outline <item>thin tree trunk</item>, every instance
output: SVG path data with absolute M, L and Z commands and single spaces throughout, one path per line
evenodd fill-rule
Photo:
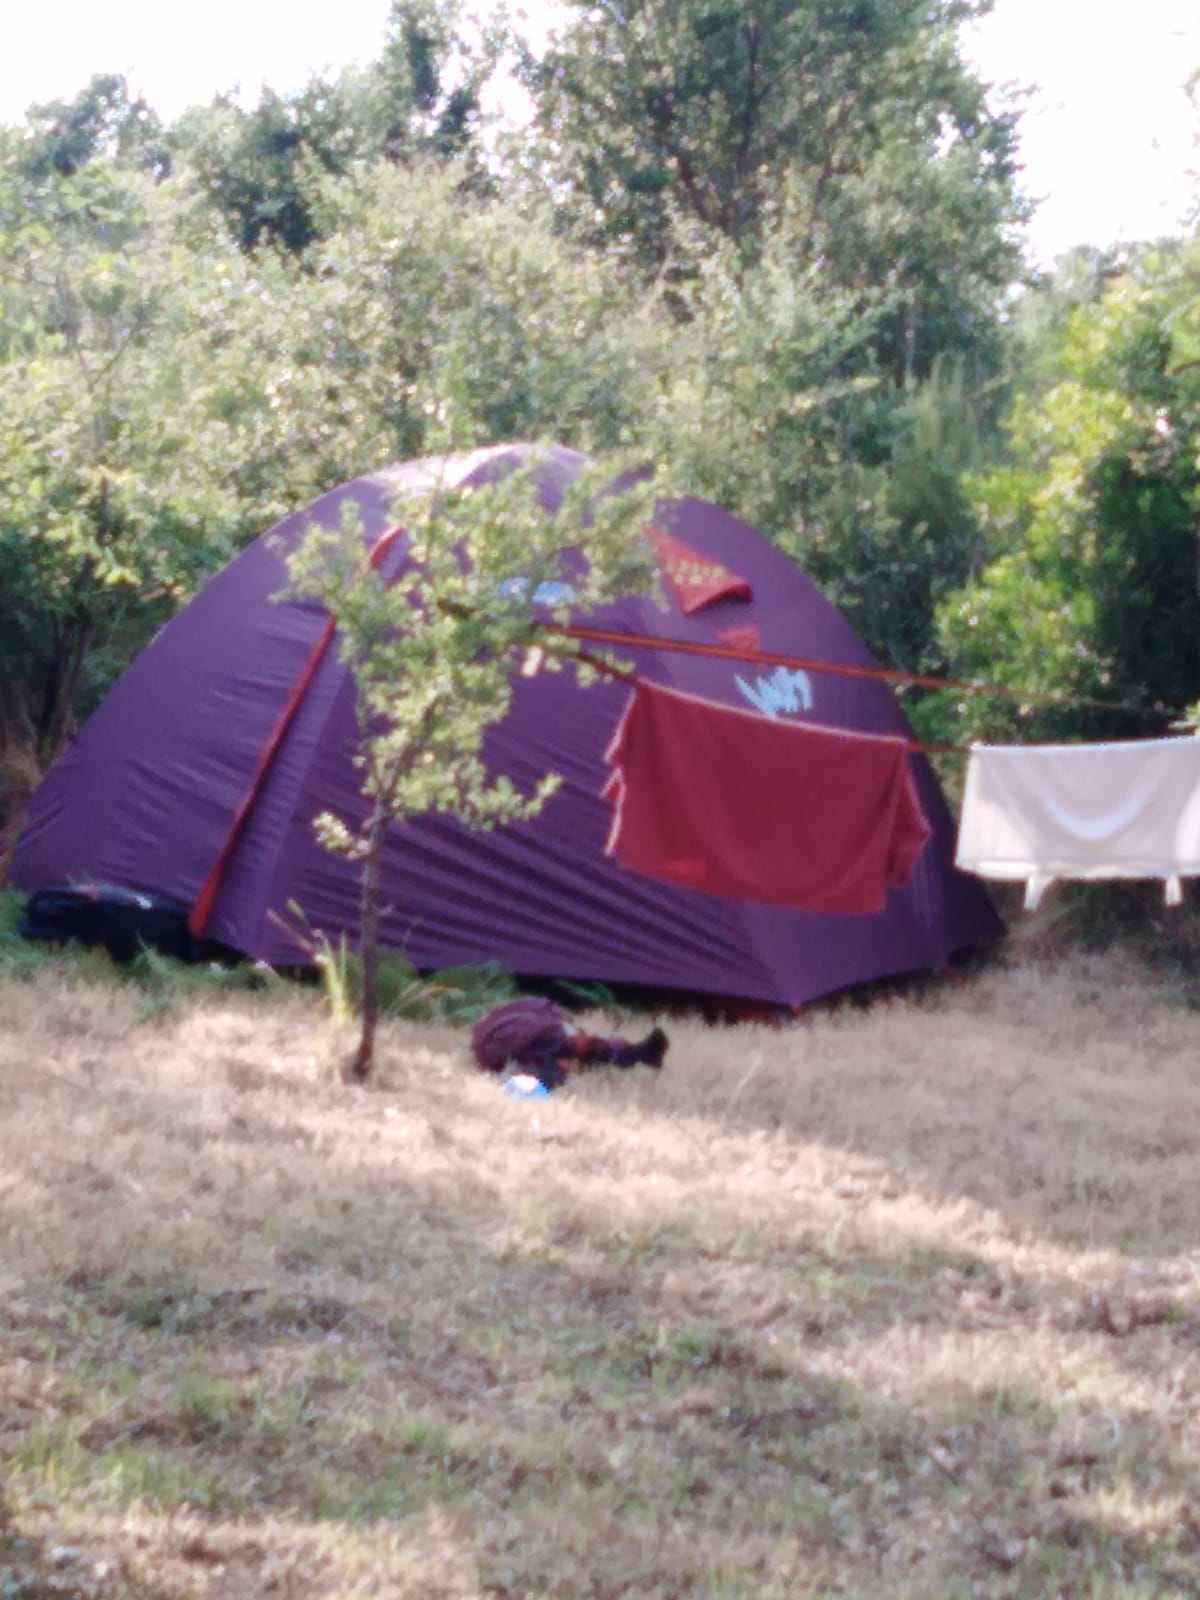
M 43 766 L 48 768 L 60 753 L 74 724 L 80 685 L 94 630 L 93 620 L 86 612 L 73 620 L 58 644 L 44 680 L 42 712 L 39 719 L 37 749 Z
M 350 1065 L 348 1077 L 361 1083 L 368 1078 L 374 1065 L 375 1038 L 378 1016 L 378 981 L 381 865 L 387 818 L 381 806 L 377 804 L 370 820 L 362 877 L 360 958 L 362 966 L 361 1034 L 355 1055 Z

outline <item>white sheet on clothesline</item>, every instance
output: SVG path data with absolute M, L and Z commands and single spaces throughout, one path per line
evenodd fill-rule
M 1034 910 L 1048 885 L 1058 879 L 1162 878 L 1167 904 L 1178 904 L 1182 898 L 1180 877 L 1200 874 L 1200 737 L 1092 745 L 972 746 L 968 762 L 956 857 L 959 866 L 991 880 L 1026 880 L 1026 907 Z

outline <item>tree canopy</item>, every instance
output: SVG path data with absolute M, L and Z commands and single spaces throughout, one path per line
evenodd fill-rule
M 756 524 L 811 572 L 889 665 L 1175 705 L 1196 701 L 1196 244 L 1079 254 L 1034 285 L 1023 270 L 1016 106 L 968 68 L 958 41 L 974 0 L 662 0 L 570 5 L 552 44 L 538 56 L 497 23 L 479 28 L 450 0 L 395 0 L 378 58 L 355 72 L 247 101 L 226 94 L 167 125 L 115 75 L 96 74 L 73 99 L 32 107 L 22 126 L 0 129 L 0 708 L 44 760 L 165 616 L 252 534 L 338 480 L 431 450 L 526 438 L 639 455 Z M 1041 720 L 934 699 L 920 711 L 941 734 L 1091 726 L 1079 710 Z M 485 91 L 514 47 L 530 114 L 505 123 Z
M 1021 726 L 1051 731 L 1084 725 L 1099 733 L 1161 731 L 1171 715 L 1195 699 L 1200 680 L 1200 593 L 1197 544 L 1200 490 L 1200 259 L 1195 240 L 1181 249 L 1137 251 L 1121 272 L 1109 272 L 1098 295 L 1068 309 L 1033 355 L 1029 379 L 1007 419 L 1005 458 L 971 487 L 988 558 L 973 580 L 939 607 L 937 630 L 954 669 L 1026 687 L 1164 709 L 1148 721 L 1138 715 L 1043 711 L 1023 718 Z M 971 714 L 991 731 L 1013 731 L 1015 713 L 992 707 Z
M 531 164 L 551 187 L 561 222 L 596 245 L 623 251 L 651 273 L 688 276 L 710 250 L 713 233 L 733 245 L 742 268 L 754 266 L 767 238 L 785 231 L 795 272 L 818 271 L 825 282 L 888 302 L 888 313 L 876 326 L 872 346 L 893 376 L 927 372 L 946 341 L 994 361 L 994 303 L 1020 273 L 1018 230 L 1027 210 L 1016 189 L 1015 114 L 994 106 L 958 53 L 956 29 L 984 8 L 957 0 L 738 0 L 636 0 L 632 6 L 576 2 L 556 43 L 541 58 L 525 57 L 525 76 L 537 107 Z

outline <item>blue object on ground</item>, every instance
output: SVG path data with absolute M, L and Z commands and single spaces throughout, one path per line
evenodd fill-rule
M 503 1086 L 505 1093 L 524 1098 L 548 1097 L 550 1092 L 540 1079 L 530 1074 L 515 1074 L 506 1079 Z

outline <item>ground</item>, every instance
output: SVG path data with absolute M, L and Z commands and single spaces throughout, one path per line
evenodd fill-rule
M 676 1024 L 664 1072 L 598 1073 L 548 1101 L 514 1100 L 469 1067 L 463 1030 L 393 1024 L 384 1030 L 377 1082 L 349 1090 L 329 1070 L 338 1050 L 315 994 L 183 995 L 173 1006 L 54 967 L 0 986 L 0 1596 L 180 1600 L 184 1597 L 712 1597 L 1085 1597 L 1096 1600 L 1200 1593 L 1200 1014 L 1130 961 L 1008 963 L 922 995 L 830 1009 L 791 1029 Z

